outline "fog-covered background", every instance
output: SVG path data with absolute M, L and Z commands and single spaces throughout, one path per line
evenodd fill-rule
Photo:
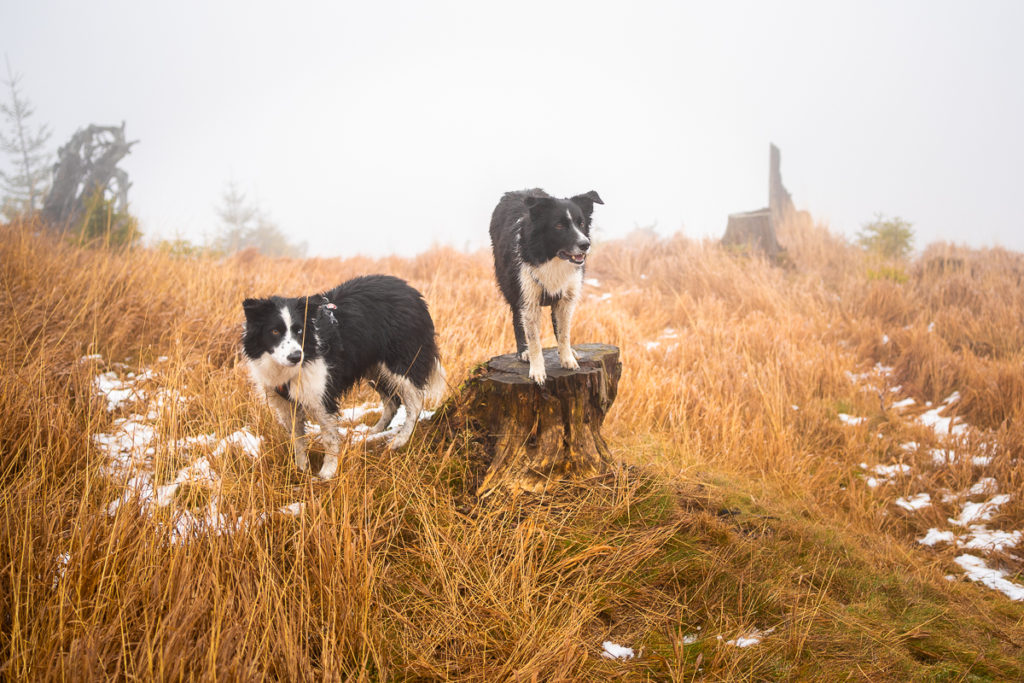
M 413 253 L 438 243 L 470 248 L 486 244 L 489 213 L 503 191 L 537 185 L 563 197 L 595 188 L 607 202 L 594 216 L 602 235 L 613 238 L 641 225 L 695 237 L 721 235 L 728 214 L 767 205 L 768 143 L 782 150 L 782 175 L 797 205 L 850 236 L 879 212 L 913 222 L 919 247 L 936 240 L 1024 249 L 1017 198 L 1024 183 L 1024 40 L 1024 4 L 1016 2 L 782 3 L 741 2 L 293 3 L 247 2 L 70 2 L 1 0 L 0 45 L 36 110 L 34 121 L 52 125 L 54 150 L 82 125 L 127 123 L 128 138 L 140 141 L 122 164 L 132 178 L 131 207 L 148 239 L 177 236 L 203 242 L 218 231 L 217 205 L 230 179 L 293 240 L 309 242 L 308 255 Z

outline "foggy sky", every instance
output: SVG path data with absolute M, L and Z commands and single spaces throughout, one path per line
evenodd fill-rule
M 883 2 L 827 3 L 701 2 L 333 3 L 206 2 L 149 3 L 0 0 L 0 47 L 22 78 L 23 93 L 36 107 L 35 121 L 52 125 L 54 151 L 81 125 L 127 123 L 128 137 L 140 141 L 122 164 L 131 177 L 130 204 L 148 238 L 181 236 L 197 242 L 216 234 L 215 206 L 231 178 L 294 241 L 309 241 L 309 255 L 415 253 L 437 243 L 470 248 L 486 245 L 489 214 L 503 191 L 539 186 L 561 197 L 596 189 L 607 203 L 594 211 L 599 236 L 618 237 L 641 225 L 692 237 L 721 236 L 728 214 L 767 205 L 768 143 L 782 150 L 782 176 L 797 205 L 850 237 L 878 212 L 913 222 L 919 248 L 937 240 L 1024 250 L 1024 232 L 1016 200 L 1024 185 L 1024 40 L 1024 2 Z

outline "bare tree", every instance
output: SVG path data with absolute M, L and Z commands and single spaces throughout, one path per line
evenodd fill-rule
M 5 58 L 7 77 L 4 83 L 9 92 L 9 101 L 0 103 L 0 112 L 5 120 L 5 130 L 0 133 L 0 150 L 9 157 L 14 170 L 10 173 L 0 171 L 0 182 L 4 195 L 2 211 L 9 219 L 19 215 L 31 217 L 41 206 L 50 172 L 51 154 L 45 149 L 52 133 L 46 125 L 36 128 L 30 122 L 35 110 L 22 95 L 19 88 L 21 76 L 13 74 L 9 61 Z

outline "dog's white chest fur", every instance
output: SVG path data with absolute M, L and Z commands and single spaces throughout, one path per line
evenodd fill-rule
M 524 294 L 531 294 L 539 298 L 541 290 L 552 296 L 559 296 L 581 288 L 582 283 L 583 271 L 581 267 L 566 260 L 554 258 L 538 266 L 533 266 L 523 263 L 520 267 L 520 282 Z
M 274 360 L 271 354 L 265 353 L 259 359 L 249 361 L 249 371 L 255 382 L 269 388 L 288 385 L 289 394 L 292 399 L 305 406 L 318 406 L 322 403 L 328 376 L 328 368 L 324 359 L 318 359 L 298 365 L 287 367 L 281 365 Z

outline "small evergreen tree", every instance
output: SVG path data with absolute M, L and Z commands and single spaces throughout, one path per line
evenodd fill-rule
M 857 242 L 863 249 L 888 259 L 897 260 L 905 260 L 912 251 L 914 234 L 911 223 L 899 217 L 888 219 L 878 213 L 873 221 L 865 225 L 857 236 Z
M 4 194 L 1 211 L 9 220 L 22 215 L 29 218 L 41 207 L 47 190 L 48 179 L 50 175 L 51 154 L 45 149 L 52 133 L 47 126 L 33 127 L 30 120 L 35 110 L 28 101 L 23 98 L 19 88 L 21 77 L 12 73 L 9 61 L 5 59 L 8 79 L 3 82 L 9 92 L 9 101 L 0 103 L 0 112 L 4 119 L 4 130 L 0 132 L 0 150 L 10 158 L 11 172 L 0 171 L 0 187 Z
M 229 181 L 220 205 L 215 209 L 222 222 L 222 229 L 211 245 L 214 250 L 229 254 L 249 248 L 254 248 L 264 255 L 278 257 L 303 257 L 306 250 L 306 243 L 292 244 L 278 227 L 254 204 L 247 201 L 245 193 L 240 191 L 234 181 Z

